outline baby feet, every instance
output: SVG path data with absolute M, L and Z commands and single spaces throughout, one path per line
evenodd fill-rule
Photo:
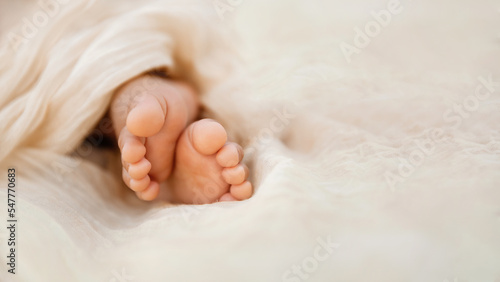
M 243 157 L 243 150 L 237 143 L 227 142 L 227 135 L 225 129 L 218 123 L 212 120 L 204 119 L 191 124 L 182 134 L 178 142 L 176 150 L 175 168 L 167 183 L 171 199 L 176 202 L 192 204 L 204 204 L 219 201 L 227 201 L 244 200 L 250 198 L 253 192 L 252 186 L 248 179 L 248 169 L 246 165 L 240 163 Z
M 160 183 L 166 183 L 165 193 L 170 201 L 201 204 L 217 201 L 241 200 L 249 198 L 252 193 L 252 185 L 246 180 L 248 176 L 248 168 L 240 162 L 243 156 L 243 152 L 240 146 L 234 143 L 226 143 L 227 133 L 221 125 L 211 120 L 202 120 L 192 124 L 198 113 L 198 101 L 193 89 L 183 83 L 158 77 L 142 76 L 127 83 L 117 91 L 111 104 L 110 113 L 121 153 L 123 169 L 122 176 L 126 185 L 135 192 L 139 198 L 148 201 L 155 199 L 160 191 Z
M 193 90 L 187 84 L 152 76 L 142 76 L 131 81 L 119 89 L 111 104 L 110 113 L 120 149 L 123 168 L 122 173 L 123 179 L 126 185 L 137 193 L 138 197 L 144 200 L 153 200 L 159 194 L 159 183 L 165 181 L 172 172 L 175 147 L 178 138 L 186 126 L 194 120 L 197 114 L 198 103 Z

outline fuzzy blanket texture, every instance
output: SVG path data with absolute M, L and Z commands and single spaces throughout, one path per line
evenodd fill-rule
M 1 217 L 7 227 L 8 168 L 15 168 L 15 233 L 3 226 L 0 230 L 0 281 L 355 281 L 500 282 L 500 24 L 499 1 L 323 0 L 215 0 L 169 1 L 68 0 L 24 1 L 1 1 L 0 114 Z M 172 76 L 190 81 L 198 87 L 206 115 L 223 123 L 232 138 L 244 146 L 256 194 L 248 201 L 187 206 L 161 202 L 143 203 L 122 185 L 118 152 L 96 147 L 84 138 L 90 134 L 97 144 L 105 128 L 100 124 L 115 89 L 130 78 L 156 68 L 166 68 Z M 14 266 L 8 242 L 13 233 L 16 242 Z

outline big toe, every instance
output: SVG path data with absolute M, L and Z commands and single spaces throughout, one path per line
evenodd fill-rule
M 144 94 L 137 98 L 128 115 L 126 121 L 127 129 L 133 134 L 140 137 L 148 137 L 154 135 L 160 131 L 164 124 L 166 112 L 166 102 L 162 101 L 154 96 L 149 94 Z
M 211 155 L 216 153 L 223 147 L 227 140 L 227 134 L 223 126 L 217 122 L 209 119 L 204 119 L 195 123 L 191 128 L 191 138 L 190 138 L 194 148 L 200 153 L 204 155 Z

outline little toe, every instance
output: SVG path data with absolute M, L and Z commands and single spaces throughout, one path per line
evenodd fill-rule
M 231 185 L 230 190 L 231 195 L 235 198 L 239 200 L 243 200 L 247 199 L 251 197 L 253 193 L 253 189 L 252 184 L 248 181 L 243 182 L 243 183 L 235 185 Z
M 126 168 L 131 178 L 136 179 L 140 179 L 144 178 L 148 174 L 151 169 L 151 164 L 146 158 L 142 158 L 139 162 L 131 164 L 128 164 L 128 168 Z
M 204 155 L 210 155 L 214 154 L 221 149 L 222 146 L 226 143 L 227 139 L 227 133 L 222 125 L 212 120 L 208 119 L 204 119 L 197 122 L 190 127 L 191 131 L 191 140 L 194 148 L 200 153 Z
M 224 168 L 222 171 L 222 176 L 225 181 L 229 184 L 240 184 L 244 182 L 248 177 L 248 168 L 247 166 L 243 164 L 239 164 L 239 165 L 229 168 Z
M 226 193 L 220 197 L 219 202 L 230 201 L 238 201 L 237 199 L 233 197 L 230 193 Z
M 242 160 L 243 156 L 243 150 L 241 146 L 237 144 L 232 142 L 228 142 L 218 151 L 216 157 L 217 163 L 223 167 L 233 167 L 235 166 Z
M 132 108 L 128 114 L 126 121 L 126 127 L 134 135 L 142 137 L 148 137 L 154 135 L 160 131 L 164 124 L 166 113 L 166 102 L 156 98 L 154 95 L 144 94 L 139 98 L 139 101 Z
M 137 197 L 142 200 L 147 201 L 151 201 L 155 199 L 158 195 L 160 190 L 159 183 L 155 181 L 151 181 L 147 187 L 147 188 L 142 191 L 138 192 L 136 192 Z
M 143 143 L 143 139 L 133 135 L 125 128 L 121 131 L 118 142 L 121 151 L 122 161 L 129 163 L 135 163 L 139 161 L 144 157 L 146 153 L 146 149 Z
M 146 177 L 136 180 L 138 179 L 130 179 L 130 183 L 129 187 L 134 191 L 139 192 L 144 191 L 149 185 L 151 181 L 150 182 L 150 178 L 147 174 Z

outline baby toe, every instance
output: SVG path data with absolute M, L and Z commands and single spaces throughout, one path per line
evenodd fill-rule
M 141 179 L 145 177 L 150 172 L 151 168 L 151 164 L 146 158 L 142 158 L 139 162 L 132 164 L 128 164 L 126 168 L 131 178 L 136 179 Z
M 237 199 L 233 197 L 230 193 L 226 193 L 220 197 L 219 202 L 230 201 L 237 201 Z
M 150 181 L 149 185 L 143 191 L 137 192 L 136 193 L 137 197 L 142 200 L 147 201 L 151 201 L 155 199 L 158 196 L 159 192 L 159 183 L 155 181 Z
M 235 185 L 231 185 L 230 190 L 231 195 L 235 198 L 239 200 L 243 200 L 247 199 L 251 197 L 253 193 L 253 189 L 252 184 L 248 181 L 243 182 L 243 183 Z
M 124 128 L 120 134 L 118 142 L 120 147 L 122 160 L 128 163 L 135 163 L 141 160 L 145 156 L 146 150 L 142 139 L 138 137 L 133 135 Z
M 149 94 L 144 94 L 129 112 L 126 121 L 126 126 L 129 131 L 136 136 L 147 137 L 154 135 L 160 131 L 164 124 L 166 113 L 166 103 Z
M 151 181 L 150 182 L 150 178 L 147 174 L 146 177 L 143 178 L 138 180 L 136 179 L 132 179 L 131 178 L 129 187 L 134 191 L 139 192 L 144 191 L 149 185 Z
M 223 167 L 233 167 L 235 166 L 242 160 L 243 156 L 243 150 L 240 145 L 237 144 L 232 142 L 228 142 L 218 151 L 216 156 L 216 160 L 219 165 Z
M 240 184 L 244 182 L 248 177 L 248 168 L 245 164 L 240 164 L 230 168 L 224 168 L 222 171 L 222 176 L 225 181 L 229 184 Z
M 227 140 L 227 133 L 222 125 L 212 120 L 208 119 L 204 119 L 194 123 L 190 128 L 191 130 L 191 134 L 190 138 L 193 146 L 200 154 L 206 155 L 210 155 L 214 154 L 221 149 Z

